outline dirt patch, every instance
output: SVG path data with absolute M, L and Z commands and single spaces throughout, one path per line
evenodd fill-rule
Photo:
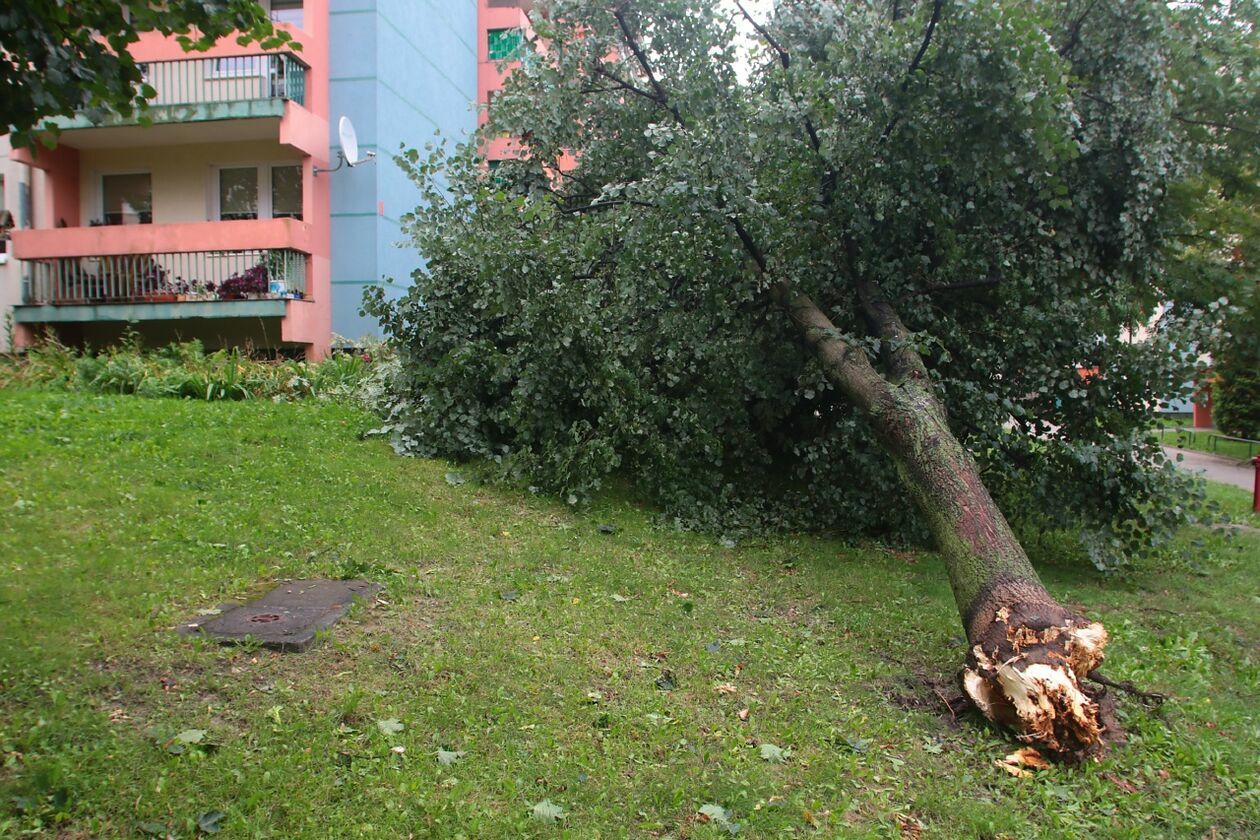
M 891 705 L 906 711 L 919 711 L 937 715 L 940 722 L 952 728 L 958 728 L 960 718 L 972 709 L 973 705 L 962 693 L 955 682 L 937 676 L 918 674 L 898 679 L 883 692 L 885 698 Z

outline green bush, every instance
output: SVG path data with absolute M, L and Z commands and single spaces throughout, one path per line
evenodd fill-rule
M 1219 366 L 1215 404 L 1215 409 L 1218 427 L 1228 435 L 1260 440 L 1260 370 L 1257 366 L 1260 360 L 1253 360 L 1250 367 Z
M 1215 355 L 1216 378 L 1213 390 L 1213 410 L 1215 423 L 1219 429 L 1228 435 L 1260 440 L 1260 297 L 1254 296 L 1231 320 L 1229 338 Z
M 258 360 L 236 349 L 225 349 L 207 353 L 199 341 L 190 341 L 153 349 L 142 348 L 137 336 L 128 335 L 121 344 L 96 353 L 78 350 L 48 340 L 0 368 L 0 386 L 26 384 L 102 393 L 209 400 L 273 399 L 282 400 L 311 398 L 357 399 L 374 373 L 373 355 L 341 352 L 317 364 L 294 360 Z

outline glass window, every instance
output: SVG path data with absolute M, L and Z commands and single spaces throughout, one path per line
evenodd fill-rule
M 257 76 L 263 75 L 263 56 L 252 55 L 217 58 L 210 59 L 211 63 L 209 78 L 223 78 Z
M 270 10 L 270 18 L 271 22 L 288 24 L 299 29 L 303 28 L 304 17 L 303 10 L 303 0 L 272 0 Z
M 287 165 L 285 166 L 272 166 L 271 174 L 272 217 L 302 219 L 302 167 L 298 165 Z
M 493 61 L 513 60 L 519 58 L 523 50 L 524 34 L 520 28 L 511 28 L 507 29 L 492 29 L 488 31 L 488 59 Z
M 110 225 L 133 224 L 147 224 L 152 222 L 152 199 L 151 176 L 148 172 L 134 174 L 106 175 L 102 178 L 103 211 L 105 223 Z
M 258 219 L 259 180 L 257 167 L 246 168 L 224 168 L 219 171 L 219 219 L 226 220 Z

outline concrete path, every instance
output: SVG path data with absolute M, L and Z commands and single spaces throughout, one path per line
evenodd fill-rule
M 1176 462 L 1178 454 L 1185 457 L 1177 464 L 1180 468 L 1201 474 L 1208 480 L 1231 485 L 1250 491 L 1254 489 L 1255 471 L 1253 466 L 1237 460 L 1195 451 L 1179 449 L 1164 445 L 1163 449 L 1169 458 Z

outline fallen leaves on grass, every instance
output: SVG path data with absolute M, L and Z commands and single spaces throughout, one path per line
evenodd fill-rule
M 1115 774 L 1110 772 L 1106 772 L 1101 775 L 1106 779 L 1114 784 L 1118 788 L 1128 794 L 1134 794 L 1138 792 L 1138 788 L 1134 783 L 1122 778 Z
M 728 683 L 721 683 L 714 686 L 714 691 L 720 694 L 727 695 L 733 695 L 737 693 L 738 689 L 732 683 L 726 682 Z
M 222 828 L 221 823 L 227 816 L 224 812 L 216 810 L 212 810 L 203 813 L 197 817 L 197 826 L 199 831 L 206 834 L 214 834 L 219 832 Z
M 1035 748 L 1025 747 L 1008 755 L 1004 759 L 994 762 L 997 766 L 1016 777 L 1026 777 L 1032 775 L 1027 768 L 1036 770 L 1049 769 L 1051 765 Z
M 781 764 L 786 763 L 791 754 L 791 750 L 783 748 L 771 743 L 762 743 L 759 747 L 760 757 L 767 762 Z
M 747 722 L 749 718 L 750 714 L 750 710 L 748 708 L 744 708 L 737 711 L 737 716 L 739 720 L 743 722 Z
M 543 800 L 533 805 L 531 809 L 531 814 L 532 818 L 538 821 L 550 824 L 554 824 L 560 822 L 567 816 L 567 812 L 560 806 L 548 800 Z
M 743 827 L 733 821 L 733 814 L 722 806 L 712 803 L 706 803 L 699 808 L 698 813 L 702 822 L 711 822 L 720 827 L 732 835 L 738 834 Z
M 440 749 L 436 753 L 438 763 L 443 766 L 451 766 L 465 757 L 466 751 L 451 751 Z
M 402 731 L 406 726 L 397 719 L 391 718 L 390 719 L 378 720 L 376 722 L 377 728 L 385 735 L 395 734 Z
M 900 833 L 902 840 L 921 840 L 923 829 L 923 825 L 918 819 L 911 815 L 905 814 L 897 814 L 895 817 Z

